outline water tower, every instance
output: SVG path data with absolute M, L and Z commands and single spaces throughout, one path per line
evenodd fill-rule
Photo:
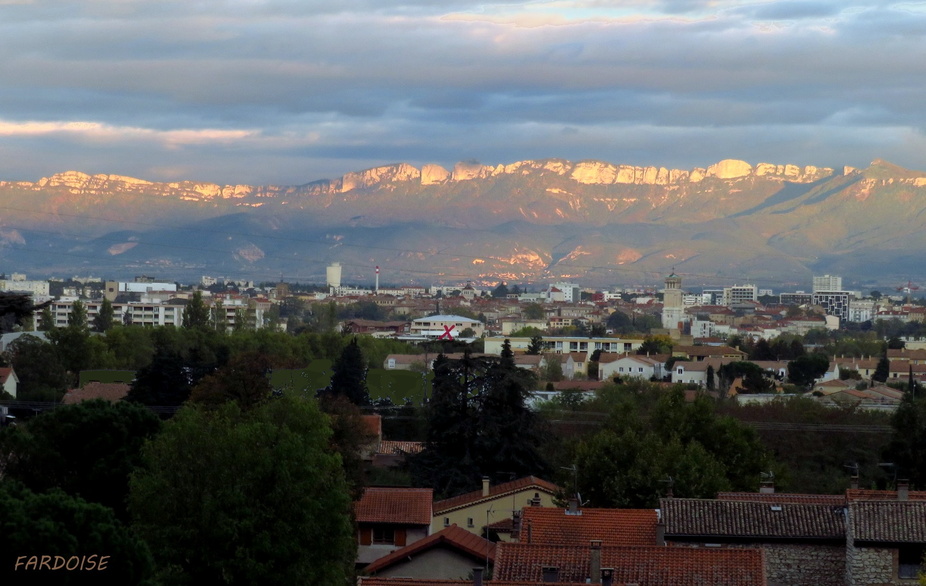
M 339 262 L 334 262 L 326 268 L 326 279 L 328 287 L 333 288 L 337 288 L 341 286 L 341 282 L 342 268 Z

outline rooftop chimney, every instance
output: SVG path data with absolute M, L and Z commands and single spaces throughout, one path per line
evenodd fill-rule
M 590 567 L 589 572 L 591 583 L 597 584 L 601 582 L 601 552 L 602 540 L 590 540 Z
M 770 479 L 766 479 L 761 481 L 759 491 L 760 494 L 773 494 L 775 491 L 774 481 Z
M 613 586 L 614 570 L 613 568 L 601 568 L 601 586 Z
M 483 586 L 483 574 L 484 568 L 480 567 L 472 568 L 473 578 L 473 586 Z
M 557 567 L 549 566 L 544 566 L 542 569 L 542 583 L 554 583 L 559 582 L 559 571 Z
M 568 506 L 566 512 L 567 515 L 580 515 L 581 513 L 579 510 L 579 503 L 577 497 L 573 497 L 568 500 Z
M 656 526 L 656 546 L 666 546 L 665 535 L 666 526 L 664 521 L 660 519 Z
M 482 496 L 489 496 L 490 492 L 490 480 L 488 476 L 482 476 Z
M 901 479 L 897 481 L 897 501 L 907 501 L 909 498 L 909 481 L 906 479 Z
M 850 488 L 853 489 L 859 489 L 860 479 L 859 481 L 859 476 L 858 474 L 854 474 L 850 476 Z
M 512 518 L 512 538 L 516 541 L 518 538 L 521 530 L 522 522 L 522 511 L 514 511 Z

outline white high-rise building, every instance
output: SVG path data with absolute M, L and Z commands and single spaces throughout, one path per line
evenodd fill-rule
M 838 276 L 832 276 L 827 274 L 822 276 L 813 276 L 812 294 L 823 291 L 843 291 L 842 284 L 842 278 Z
M 326 280 L 329 288 L 339 288 L 341 285 L 342 268 L 339 262 L 334 262 L 326 268 Z

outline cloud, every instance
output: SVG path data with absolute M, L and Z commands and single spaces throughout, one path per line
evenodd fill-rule
M 36 2 L 5 5 L 0 27 L 0 155 L 0 178 L 28 178 L 74 168 L 161 180 L 188 171 L 192 179 L 245 183 L 300 183 L 395 161 L 452 163 L 472 157 L 489 163 L 551 157 L 692 168 L 728 157 L 780 163 L 857 166 L 881 156 L 912 167 L 926 167 L 925 151 L 912 149 L 926 124 L 920 98 L 926 91 L 926 11 L 912 3 L 844 1 L 792 2 L 554 0 L 522 3 L 347 0 L 343 2 L 238 0 L 204 4 L 182 1 L 88 0 L 79 2 Z

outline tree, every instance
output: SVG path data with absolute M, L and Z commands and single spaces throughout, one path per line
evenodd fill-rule
M 100 332 L 107 332 L 113 327 L 115 320 L 114 309 L 111 302 L 105 297 L 102 302 L 98 313 L 94 318 L 93 322 L 95 331 Z
M 39 495 L 13 480 L 5 479 L 0 484 L 0 556 L 6 583 L 17 584 L 40 582 L 56 584 L 118 586 L 144 584 L 153 573 L 153 560 L 146 544 L 114 516 L 113 511 L 97 503 L 90 503 L 57 489 Z M 41 555 L 50 556 L 48 564 L 53 567 L 58 564 L 73 568 L 83 562 L 85 571 L 37 572 L 24 570 L 38 567 Z M 30 576 L 17 581 L 13 576 L 16 569 L 20 575 Z M 37 580 L 35 575 L 45 575 Z
M 155 435 L 160 427 L 160 421 L 148 408 L 125 402 L 113 404 L 100 398 L 73 405 L 65 405 L 37 416 L 23 425 L 3 430 L 0 436 L 0 453 L 8 454 L 3 476 L 20 481 L 34 492 L 45 492 L 57 487 L 72 495 L 110 507 L 124 520 L 129 475 L 140 460 L 140 450 L 145 440 Z
M 202 291 L 195 291 L 182 312 L 182 326 L 185 328 L 205 328 L 209 326 L 210 316 L 210 311 L 203 300 Z
M 201 379 L 191 391 L 189 401 L 206 405 L 216 405 L 235 400 L 242 409 L 250 409 L 269 399 L 273 390 L 268 377 L 271 370 L 271 361 L 269 357 L 258 352 L 245 352 L 236 355 L 225 365 Z
M 64 394 L 69 382 L 68 373 L 56 349 L 52 344 L 30 335 L 23 335 L 16 339 L 5 352 L 5 357 L 13 367 L 19 379 L 18 398 L 22 400 L 45 401 L 59 401 Z
M 544 381 L 555 382 L 563 381 L 564 375 L 562 367 L 562 363 L 560 359 L 561 355 L 551 353 L 547 353 L 543 359 L 545 365 L 541 373 L 541 377 Z
M 491 295 L 494 298 L 506 298 L 509 293 L 509 290 L 504 282 L 499 282 L 499 284 L 492 290 Z
M 715 372 L 713 366 L 709 365 L 706 372 L 706 387 L 708 391 L 713 391 L 716 389 L 715 376 Z
M 889 377 L 890 365 L 889 359 L 885 356 L 881 357 L 872 376 L 872 380 L 878 382 L 885 383 Z
M 666 335 L 647 335 L 637 352 L 638 355 L 659 354 L 671 354 L 674 343 L 670 337 Z
M 528 303 L 522 307 L 522 316 L 526 319 L 530 319 L 535 320 L 545 318 L 545 310 L 539 303 Z
M 476 460 L 483 476 L 487 476 L 495 482 L 509 480 L 512 473 L 517 477 L 545 472 L 548 466 L 538 451 L 541 440 L 539 422 L 534 413 L 525 404 L 529 391 L 535 386 L 536 380 L 531 372 L 516 366 L 509 342 L 505 340 L 499 360 L 491 364 L 487 370 L 484 390 L 478 398 L 475 422 L 476 436 Z
M 75 330 L 84 331 L 88 329 L 88 316 L 86 308 L 80 300 L 75 300 L 72 305 L 71 310 L 68 315 L 68 327 L 74 328 Z
M 357 343 L 357 339 L 353 338 L 349 344 L 342 350 L 341 354 L 332 366 L 333 373 L 331 382 L 327 388 L 322 391 L 323 395 L 344 396 L 352 403 L 359 406 L 369 405 L 370 401 L 369 393 L 366 385 L 367 367 L 361 350 Z
M 712 498 L 721 490 L 754 490 L 758 484 L 760 472 L 768 469 L 769 459 L 754 430 L 728 417 L 717 415 L 709 399 L 700 396 L 692 403 L 686 403 L 682 390 L 677 388 L 660 395 L 654 406 L 646 407 L 647 393 L 625 395 L 632 401 L 619 403 L 604 427 L 594 434 L 576 442 L 566 458 L 577 466 L 578 491 L 595 507 L 624 507 L 639 508 L 655 506 L 666 490 L 670 477 L 675 496 L 694 498 Z M 563 481 L 573 482 L 564 476 Z
M 178 406 L 182 404 L 189 398 L 194 383 L 192 369 L 185 365 L 183 360 L 179 353 L 161 348 L 157 350 L 149 365 L 139 370 L 125 399 L 151 406 Z
M 508 480 L 510 475 L 541 474 L 548 469 L 538 450 L 540 438 L 539 423 L 525 406 L 524 399 L 534 383 L 533 375 L 515 366 L 509 344 L 505 343 L 500 358 L 473 357 L 467 349 L 460 360 L 451 360 L 442 355 L 435 359 L 432 398 L 426 409 L 427 433 L 424 450 L 411 459 L 411 471 L 417 485 L 430 486 L 442 497 L 455 495 L 478 487 L 480 477 L 487 476 L 496 480 Z
M 829 367 L 829 360 L 824 354 L 814 353 L 801 356 L 793 360 L 788 362 L 788 380 L 793 384 L 801 386 L 806 388 L 812 386 L 815 380 L 825 374 Z
M 49 306 L 46 305 L 41 311 L 37 330 L 47 332 L 55 327 L 55 321 L 54 316 Z
M 891 425 L 893 429 L 892 437 L 885 454 L 886 460 L 892 462 L 897 466 L 898 476 L 908 478 L 913 486 L 920 489 L 926 488 L 926 397 L 915 398 L 912 393 L 906 392 L 903 397 L 900 404 L 891 419 Z
M 338 456 L 329 449 L 330 427 L 314 401 L 284 395 L 246 412 L 233 402 L 209 411 L 188 407 L 181 409 L 158 436 L 144 448 L 144 466 L 131 477 L 130 509 L 138 531 L 147 541 L 168 582 L 199 584 L 348 584 L 357 550 L 350 517 L 351 504 Z
M 0 292 L 0 332 L 11 332 L 21 327 L 33 318 L 35 311 L 42 309 L 48 309 L 49 303 L 44 303 L 37 306 L 33 304 L 31 295 L 25 294 Z

